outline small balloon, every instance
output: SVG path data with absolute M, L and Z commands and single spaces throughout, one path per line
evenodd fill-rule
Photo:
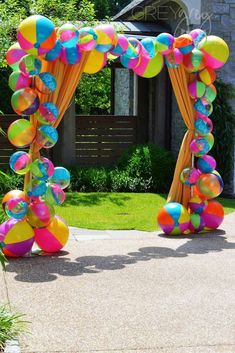
M 30 76 L 19 71 L 14 71 L 9 77 L 9 82 L 8 80 L 9 86 L 13 91 L 16 91 L 25 88 L 30 87 L 31 83 L 31 79 Z
M 24 175 L 25 174 L 29 171 L 30 167 L 31 160 L 29 154 L 23 151 L 19 151 L 12 154 L 9 161 L 10 168 L 16 173 L 20 175 Z
M 57 83 L 55 78 L 51 73 L 47 72 L 42 72 L 44 73 L 41 73 L 37 76 L 36 76 L 34 81 L 35 87 L 38 91 L 44 94 L 49 94 L 55 91 L 57 86 Z
M 55 215 L 55 212 L 53 207 L 47 203 L 42 201 L 33 201 L 29 206 L 28 212 L 27 215 L 28 222 L 29 222 L 31 226 L 38 228 L 46 227 L 51 222 Z
M 49 51 L 47 53 L 45 56 L 45 60 L 48 61 L 56 61 L 60 57 L 62 49 L 62 45 L 61 45 L 60 41 L 56 41 L 56 43 L 54 47 Z
M 200 171 L 195 168 L 185 168 L 181 173 L 180 178 L 181 182 L 188 186 L 192 186 L 195 185 L 200 176 Z
M 50 183 L 59 185 L 62 189 L 64 189 L 68 187 L 70 183 L 70 175 L 69 171 L 65 168 L 61 167 L 56 167 L 54 170 L 54 172 L 50 180 Z
M 54 171 L 54 166 L 52 162 L 47 158 L 43 157 L 39 158 L 41 159 L 36 159 L 31 165 L 30 169 L 31 169 L 32 174 L 36 179 L 45 181 L 53 175 Z
M 67 23 L 63 25 L 57 30 L 57 36 L 58 34 L 61 43 L 63 47 L 70 48 L 76 46 L 76 45 L 78 41 L 79 33 L 77 27 L 70 23 Z
M 35 114 L 35 116 L 37 119 L 41 124 L 50 125 L 54 123 L 58 118 L 59 117 L 59 113 L 58 109 L 53 103 L 49 102 L 44 102 L 46 103 L 41 104 Z
M 60 58 L 63 63 L 67 65 L 74 65 L 79 63 L 82 57 L 81 52 L 78 45 L 77 45 L 73 47 L 63 47 L 61 53 Z
M 11 104 L 14 111 L 19 115 L 30 115 L 34 114 L 37 110 L 40 104 L 38 95 L 37 94 L 32 88 L 23 88 L 25 89 L 21 89 L 14 92 L 11 99 Z
M 8 216 L 18 220 L 23 218 L 26 216 L 28 209 L 28 203 L 20 198 L 15 198 L 11 199 L 7 202 L 5 207 L 5 211 Z
M 95 48 L 96 45 L 97 35 L 94 29 L 90 27 L 86 27 L 79 29 L 79 36 L 78 40 L 79 48 L 81 51 L 90 51 Z
M 33 179 L 29 185 L 28 186 L 27 191 L 27 195 L 28 197 L 37 199 L 45 194 L 46 192 L 47 187 L 45 181 L 44 181 Z
M 33 76 L 38 75 L 41 71 L 42 67 L 42 63 L 41 60 L 32 55 L 27 55 L 21 58 L 19 65 L 19 68 L 22 72 L 31 76 Z
M 14 70 L 19 70 L 19 63 L 22 58 L 23 57 L 28 54 L 20 47 L 20 46 L 18 42 L 16 42 L 9 48 L 6 54 L 6 60 L 9 66 Z
M 38 131 L 36 137 L 36 143 L 40 146 L 44 148 L 50 148 L 54 146 L 57 143 L 58 139 L 58 134 L 57 130 L 53 127 L 48 125 L 44 125 L 40 127 L 39 126 Z
M 45 196 L 45 200 L 51 205 L 61 205 L 65 200 L 65 194 L 63 190 L 59 185 L 55 184 L 51 184 L 47 186 L 47 190 Z

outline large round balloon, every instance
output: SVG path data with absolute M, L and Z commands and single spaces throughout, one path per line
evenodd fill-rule
M 33 176 L 37 179 L 39 180 L 43 180 L 45 181 L 53 175 L 54 171 L 54 166 L 52 162 L 47 158 L 43 157 L 39 158 L 41 159 L 37 159 L 32 163 L 30 168 Z
M 160 211 L 158 215 L 157 220 L 159 225 L 163 231 L 165 233 L 169 235 L 177 235 L 181 234 L 187 230 L 189 225 L 190 217 L 188 211 L 182 205 L 178 203 L 173 202 L 165 205 Z
M 213 173 L 203 174 L 199 177 L 198 182 L 196 187 L 200 193 L 206 197 L 208 199 L 216 198 L 218 196 L 222 193 L 223 189 L 224 186 L 223 181 L 219 173 L 217 172 L 211 172 Z
M 40 104 L 38 95 L 37 94 L 32 88 L 23 88 L 25 89 L 21 89 L 14 92 L 11 99 L 11 104 L 14 111 L 19 115 L 30 115 L 34 114 L 37 110 Z
M 17 198 L 11 199 L 6 203 L 5 210 L 6 214 L 10 217 L 14 218 L 15 219 L 21 219 L 25 217 L 27 213 L 28 209 L 28 203 L 20 198 L 21 197 Z
M 25 147 L 32 143 L 35 137 L 36 133 L 36 129 L 34 125 L 29 121 L 25 119 L 18 119 L 13 122 L 9 127 L 7 133 L 9 141 L 15 146 L 19 148 L 21 147 Z
M 37 202 L 32 202 L 29 206 L 27 217 L 28 221 L 33 227 L 40 228 L 47 226 L 51 222 L 54 217 L 55 213 L 53 207 L 47 203 L 42 201 L 35 201 Z
M 48 72 L 44 72 L 42 73 L 41 73 L 37 76 L 36 76 L 34 81 L 35 87 L 38 91 L 44 94 L 49 94 L 52 92 L 54 92 L 57 86 L 56 78 L 50 73 Z
M 216 169 L 216 161 L 213 157 L 209 155 L 205 155 L 205 156 L 198 158 L 197 164 L 197 168 L 203 173 L 210 173 L 214 170 Z
M 57 36 L 58 34 L 61 43 L 63 47 L 70 48 L 76 46 L 78 39 L 79 33 L 77 27 L 70 23 L 66 23 L 60 27 L 57 31 Z
M 51 125 L 58 119 L 59 113 L 58 109 L 53 103 L 49 102 L 44 102 L 46 103 L 41 104 L 35 114 L 35 116 L 40 123 L 43 124 L 47 125 Z
M 108 52 L 111 48 L 115 47 L 117 43 L 117 36 L 116 32 L 114 28 L 111 24 L 101 24 L 97 26 L 94 29 L 97 35 L 96 44 L 95 50 L 105 53 Z
M 87 61 L 84 68 L 84 72 L 88 74 L 93 74 L 98 72 L 106 65 L 107 61 L 107 54 L 96 50 L 97 49 L 93 49 L 90 53 Z
M 35 229 L 35 241 L 40 248 L 44 251 L 48 253 L 52 253 L 60 251 L 66 244 L 68 240 L 69 236 L 69 231 L 68 227 L 64 221 L 62 219 L 57 216 L 54 217 L 54 218 L 48 226 L 44 228 L 39 228 Z
M 3 242 L 2 242 L 4 254 L 9 257 L 20 257 L 25 255 L 31 251 L 34 241 L 34 231 L 27 221 L 17 220 L 12 218 L 0 225 L 0 232 L 3 236 Z
M 163 57 L 161 53 L 159 53 L 152 59 L 146 55 L 141 55 L 139 63 L 133 70 L 136 74 L 142 77 L 147 78 L 151 78 L 159 74 L 163 67 L 164 63 Z
M 9 82 L 8 80 L 9 86 L 13 91 L 15 91 L 29 87 L 31 84 L 31 79 L 29 75 L 19 71 L 14 71 L 9 77 Z
M 7 202 L 12 199 L 19 198 L 24 201 L 27 202 L 28 202 L 28 198 L 26 194 L 21 190 L 12 190 L 10 191 L 4 195 L 3 199 L 2 200 L 2 207 L 5 212 L 5 207 Z
M 9 162 L 10 168 L 16 173 L 22 175 L 26 174 L 29 171 L 31 162 L 30 156 L 27 152 L 23 151 L 17 151 L 11 155 Z
M 35 56 L 39 56 L 45 54 L 55 46 L 56 38 L 56 34 L 54 24 L 47 18 L 43 16 L 39 15 L 34 15 L 27 18 L 20 23 L 17 33 L 18 41 L 22 49 L 26 51 L 26 52 Z
M 217 201 L 213 201 L 215 200 L 211 201 L 208 201 L 208 205 L 207 206 L 202 214 L 202 216 L 205 222 L 205 227 L 210 230 L 216 229 L 220 226 L 223 221 L 224 217 L 224 210 L 221 204 Z
M 50 183 L 59 185 L 62 189 L 64 189 L 68 187 L 70 183 L 70 174 L 68 170 L 66 168 L 62 167 L 56 167 L 54 170 L 54 172 L 50 180 Z
M 41 72 L 42 66 L 42 61 L 39 59 L 30 54 L 28 54 L 21 59 L 19 64 L 19 68 L 22 72 L 31 75 L 29 76 L 34 76 L 39 74 Z
M 44 148 L 50 148 L 54 146 L 57 143 L 58 139 L 58 134 L 57 130 L 53 127 L 48 125 L 42 125 L 38 130 L 37 136 L 36 137 L 36 141 L 38 145 Z
M 166 55 L 170 53 L 173 47 L 175 39 L 171 34 L 167 33 L 161 33 L 156 37 L 157 47 L 158 52 L 163 53 L 161 54 Z
M 9 48 L 6 54 L 6 59 L 9 66 L 14 70 L 19 70 L 19 63 L 22 57 L 23 57 L 27 54 L 20 46 L 18 42 L 16 42 Z
M 206 39 L 204 39 L 201 45 L 201 50 L 204 54 L 206 61 L 206 66 L 207 66 L 213 69 L 218 69 L 220 68 L 225 64 L 228 59 L 229 55 L 229 48 L 225 41 L 221 38 L 213 35 L 209 35 Z

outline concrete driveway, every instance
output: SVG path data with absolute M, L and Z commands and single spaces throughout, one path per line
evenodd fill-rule
M 59 256 L 32 257 L 10 261 L 5 274 L 0 273 L 0 295 L 3 302 L 9 300 L 12 306 L 27 314 L 26 318 L 31 322 L 30 329 L 32 334 L 21 338 L 20 343 L 21 353 L 64 353 L 87 352 L 112 353 L 116 352 L 134 353 L 235 353 L 235 213 L 226 216 L 222 229 L 212 234 L 192 236 L 187 238 L 173 237 L 169 238 L 158 234 L 133 231 L 93 231 L 71 228 L 71 238 L 67 247 Z

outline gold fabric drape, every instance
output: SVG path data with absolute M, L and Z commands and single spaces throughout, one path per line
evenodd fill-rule
M 87 61 L 89 54 L 88 52 L 83 52 L 81 60 L 79 64 L 73 65 L 65 65 L 62 61 L 58 60 L 55 62 L 48 62 L 43 59 L 42 72 L 49 72 L 56 78 L 57 84 L 56 90 L 52 93 L 48 95 L 42 93 L 38 93 L 39 98 L 41 103 L 48 102 L 52 102 L 58 107 L 59 111 L 59 116 L 54 125 L 52 126 L 57 127 L 62 119 L 71 101 L 77 86 L 84 70 L 85 65 Z M 30 147 L 29 153 L 32 161 L 33 161 L 40 156 L 40 152 L 41 147 L 35 142 L 33 142 Z M 24 189 L 26 189 L 30 180 L 30 172 L 25 175 Z M 37 120 L 33 114 L 30 118 L 30 120 L 36 128 L 38 125 Z
M 188 93 L 188 84 L 191 79 L 191 75 L 187 73 L 184 69 L 183 65 L 178 66 L 180 67 L 174 69 L 168 68 L 168 70 L 173 89 L 179 108 L 180 112 L 188 130 L 186 132 L 181 145 L 177 161 L 173 179 L 171 187 L 168 196 L 167 202 L 178 202 L 183 204 L 186 208 L 190 197 L 190 188 L 181 182 L 180 181 L 180 175 L 183 169 L 192 166 L 192 155 L 190 151 L 190 144 L 194 136 L 194 125 L 195 115 L 193 107 L 193 101 L 190 97 Z

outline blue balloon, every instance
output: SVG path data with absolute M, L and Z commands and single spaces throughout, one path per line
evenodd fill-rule
M 50 183 L 59 185 L 62 189 L 64 189 L 69 186 L 70 182 L 70 174 L 68 170 L 66 168 L 62 167 L 57 167 L 54 169 L 54 173 L 50 179 Z

